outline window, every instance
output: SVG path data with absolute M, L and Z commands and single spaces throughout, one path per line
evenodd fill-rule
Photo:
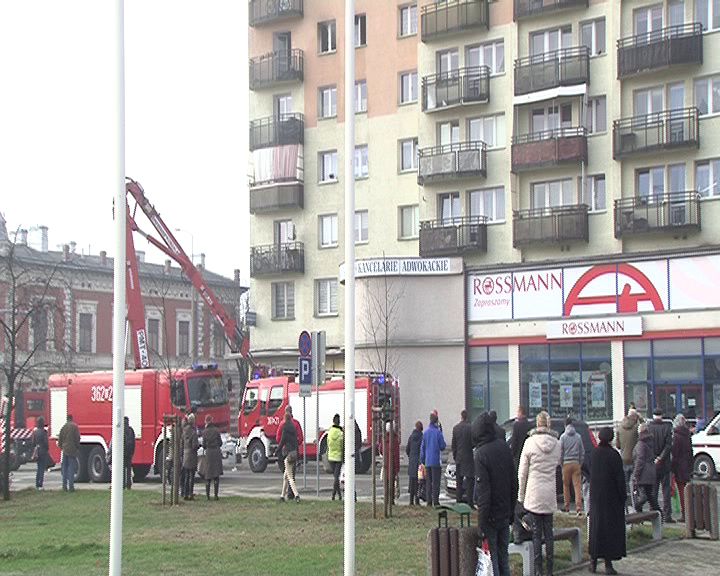
M 586 113 L 586 127 L 589 134 L 606 132 L 607 128 L 606 109 L 606 96 L 602 96 L 588 99 Z
M 333 214 L 329 215 L 323 215 L 319 216 L 320 247 L 324 248 L 331 247 L 336 247 L 338 244 L 338 218 L 337 214 Z
M 368 210 L 360 210 L 355 212 L 354 234 L 355 242 L 356 244 L 368 242 Z
M 469 347 L 469 371 L 470 375 L 468 385 L 469 411 L 472 419 L 483 411 L 491 409 L 496 410 L 498 419 L 504 420 L 510 417 L 509 380 L 508 350 L 507 346 L 497 346 L 493 347 Z
M 447 50 L 437 52 L 437 72 L 440 74 L 446 74 L 459 69 L 459 53 L 457 49 Z
M 488 66 L 492 75 L 504 73 L 505 69 L 504 62 L 504 42 L 502 39 L 477 46 L 466 48 L 466 60 L 465 65 L 468 67 L 476 67 L 484 65 Z
M 213 354 L 215 358 L 223 358 L 225 354 L 225 347 L 226 343 L 224 331 L 223 327 L 216 321 L 212 323 L 213 335 Z
M 663 25 L 663 7 L 661 3 L 657 5 L 648 6 L 637 9 L 634 13 L 634 30 L 636 35 L 647 35 L 646 41 L 650 41 L 652 32 L 662 29 Z M 638 38 L 639 42 L 643 38 Z
M 322 118 L 331 118 L 337 116 L 337 90 L 335 86 L 331 86 L 329 87 L 324 87 L 319 89 L 319 116 Z
M 97 336 L 96 330 L 97 306 L 97 302 L 77 302 L 76 325 L 76 333 L 77 351 L 81 353 L 93 354 L 97 352 L 96 348 Z
M 606 208 L 605 174 L 586 177 L 584 187 L 581 192 L 581 203 L 588 205 L 590 211 L 604 211 Z
M 648 114 L 660 112 L 663 108 L 663 90 L 661 86 L 634 91 L 634 116 L 644 116 Z
M 695 173 L 695 188 L 702 197 L 712 197 L 720 195 L 720 159 L 714 159 L 696 163 Z
M 438 211 L 444 223 L 450 224 L 457 218 L 461 218 L 461 208 L 459 192 L 453 192 L 449 193 L 438 194 Z
M 418 76 L 417 71 L 413 71 L 400 74 L 400 103 L 402 104 L 418 102 Z
M 544 108 L 532 109 L 531 125 L 532 133 L 542 135 L 543 138 L 549 138 L 553 137 L 553 131 L 560 129 L 569 128 L 572 126 L 572 104 L 565 104 L 560 106 L 549 106 Z
M 319 51 L 321 54 L 334 52 L 336 49 L 336 24 L 334 20 L 332 21 L 323 22 L 318 24 L 318 41 Z
M 359 15 L 355 15 L 354 31 L 355 47 L 366 46 L 367 42 L 366 25 L 366 14 L 361 14 Z
M 444 122 L 437 124 L 437 139 L 440 146 L 444 146 L 452 144 L 457 144 L 460 140 L 459 123 L 458 119 L 453 121 Z
M 320 316 L 335 315 L 338 313 L 337 297 L 337 287 L 338 289 L 337 279 L 322 279 L 315 281 L 315 290 L 316 296 L 315 300 L 316 306 L 316 315 Z
M 572 40 L 571 27 L 566 27 L 530 33 L 530 50 L 531 56 L 535 56 L 554 52 L 560 49 L 572 46 Z
M 505 119 L 504 114 L 498 114 L 468 120 L 468 133 L 471 141 L 481 141 L 485 142 L 488 148 L 499 148 L 505 146 Z
M 418 138 L 412 138 L 410 139 L 405 139 L 400 141 L 400 172 L 409 171 L 415 171 L 417 168 L 418 146 Z
M 153 351 L 158 354 L 162 354 L 162 351 L 160 347 L 160 318 L 147 318 L 147 342 L 149 350 Z
M 49 333 L 48 308 L 41 303 L 35 303 L 31 313 L 31 319 L 32 340 L 31 349 L 38 351 L 46 351 L 49 349 L 48 342 Z
M 399 32 L 401 37 L 409 36 L 417 34 L 418 27 L 417 12 L 417 4 L 413 4 L 401 7 L 399 10 L 400 16 L 400 30 Z
M 292 113 L 293 109 L 292 102 L 292 96 L 289 94 L 282 95 L 278 95 L 274 97 L 274 108 L 276 116 L 280 117 L 281 116 Z
M 319 152 L 319 182 L 337 182 L 337 151 L 333 151 Z
M 720 28 L 720 0 L 695 0 L 695 21 L 701 22 L 704 30 L 714 30 Z
M 355 83 L 355 96 L 354 105 L 355 113 L 360 113 L 367 112 L 367 84 L 365 80 L 360 80 Z
M 605 18 L 598 19 L 580 24 L 580 33 L 581 45 L 588 47 L 590 57 L 606 53 L 606 29 Z
M 670 27 L 683 25 L 685 21 L 685 0 L 668 0 L 668 25 Z
M 366 145 L 355 146 L 354 155 L 354 179 L 367 178 L 369 174 L 368 157 L 368 146 Z
M 294 282 L 279 282 L 271 284 L 272 312 L 272 320 L 283 320 L 294 319 Z
M 532 208 L 536 209 L 557 207 L 571 205 L 575 204 L 575 194 L 573 188 L 573 184 L 571 179 L 559 180 L 532 184 Z
M 504 187 L 500 187 L 469 191 L 469 213 L 471 217 L 476 216 L 485 216 L 490 221 L 505 221 L 505 202 Z
M 292 220 L 278 220 L 273 223 L 273 233 L 274 243 L 277 245 L 281 245 L 286 244 L 295 240 L 295 228 Z
M 179 320 L 177 326 L 178 333 L 177 350 L 178 356 L 189 356 L 190 352 L 190 320 Z
M 695 106 L 698 108 L 701 115 L 720 113 L 720 75 L 696 80 L 694 85 L 695 95 Z
M 640 170 L 636 172 L 636 195 L 640 198 L 648 199 L 651 201 L 656 201 L 663 196 L 665 187 L 665 172 L 664 167 L 654 167 Z
M 399 208 L 400 224 L 400 239 L 406 239 L 417 238 L 419 227 L 419 209 L 418 205 L 414 205 L 410 206 L 403 206 Z
M 686 167 L 684 163 L 669 165 L 668 168 L 668 193 L 675 193 L 684 192 L 686 189 Z

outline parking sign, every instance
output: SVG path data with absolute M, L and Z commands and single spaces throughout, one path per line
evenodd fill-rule
M 299 373 L 300 397 L 307 397 L 311 396 L 312 380 L 312 364 L 310 358 L 301 357 L 299 360 L 298 369 Z

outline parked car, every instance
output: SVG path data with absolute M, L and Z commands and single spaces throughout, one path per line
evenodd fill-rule
M 713 479 L 720 469 L 720 413 L 718 413 L 708 424 L 703 430 L 694 434 L 691 438 L 693 448 L 694 458 L 693 473 L 700 478 Z

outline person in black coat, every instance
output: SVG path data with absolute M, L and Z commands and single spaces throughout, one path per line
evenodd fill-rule
M 625 514 L 626 488 L 622 459 L 618 452 L 611 445 L 614 433 L 611 427 L 603 427 L 599 433 L 599 444 L 592 456 L 590 487 L 591 506 L 589 534 L 589 553 L 591 560 L 590 572 L 596 572 L 598 558 L 605 559 L 605 574 L 617 574 L 611 562 L 626 556 Z
M 475 445 L 474 453 L 475 489 L 474 497 L 478 512 L 479 535 L 481 539 L 487 538 L 495 576 L 510 576 L 508 550 L 510 529 L 518 494 L 518 478 L 516 474 L 511 450 L 504 438 L 504 433 L 499 438 L 497 430 L 496 413 L 483 412 L 474 419 L 471 429 L 472 440 Z
M 36 490 L 43 490 L 44 479 L 44 475 L 47 468 L 47 462 L 49 458 L 48 443 L 48 434 L 45 428 L 44 418 L 41 416 L 37 418 L 35 431 L 33 433 L 33 443 L 37 452 Z
M 452 433 L 451 447 L 454 461 L 456 465 L 456 499 L 457 503 L 466 502 L 472 505 L 473 497 L 474 483 L 473 445 L 472 440 L 471 427 L 466 410 L 461 410 L 461 420 L 454 427 Z
M 522 405 L 518 407 L 516 419 L 513 425 L 512 436 L 510 442 L 510 444 L 516 471 L 518 467 L 521 453 L 529 432 L 533 428 L 533 424 L 527 417 L 527 409 Z
M 125 416 L 124 419 L 124 441 L 123 464 L 123 488 L 131 489 L 132 483 L 132 461 L 134 454 L 136 442 L 135 433 L 129 422 L 129 417 Z
M 662 489 L 663 501 L 662 511 L 663 522 L 668 523 L 674 522 L 671 516 L 671 459 L 672 437 L 672 423 L 663 421 L 663 413 L 661 409 L 656 409 L 653 413 L 653 419 L 648 424 L 648 428 L 653 438 L 656 472 L 655 489 L 655 498 L 658 499 L 659 490 Z
M 638 494 L 635 503 L 635 508 L 636 512 L 642 512 L 642 507 L 646 501 L 650 503 L 651 510 L 659 510 L 656 492 L 655 494 L 656 471 L 654 459 L 653 439 L 647 424 L 643 423 L 638 426 L 639 437 L 638 441 L 633 450 L 633 460 L 634 462 L 632 476 L 633 487 L 637 489 Z
M 408 488 L 410 496 L 410 505 L 420 504 L 418 484 L 418 472 L 423 426 L 421 421 L 417 421 L 415 427 L 408 440 L 406 447 L 406 454 L 408 457 L 408 471 L 409 483 Z

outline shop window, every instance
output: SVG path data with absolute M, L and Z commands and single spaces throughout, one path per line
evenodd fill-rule
M 701 339 L 673 339 L 671 340 L 658 340 L 653 342 L 653 354 L 656 356 L 700 356 L 701 352 Z
M 508 419 L 510 415 L 509 398 L 509 374 L 506 345 L 495 347 L 472 347 L 469 352 L 470 368 L 470 378 L 468 398 L 468 410 L 472 419 L 481 412 L 493 410 L 497 413 L 499 423 Z

